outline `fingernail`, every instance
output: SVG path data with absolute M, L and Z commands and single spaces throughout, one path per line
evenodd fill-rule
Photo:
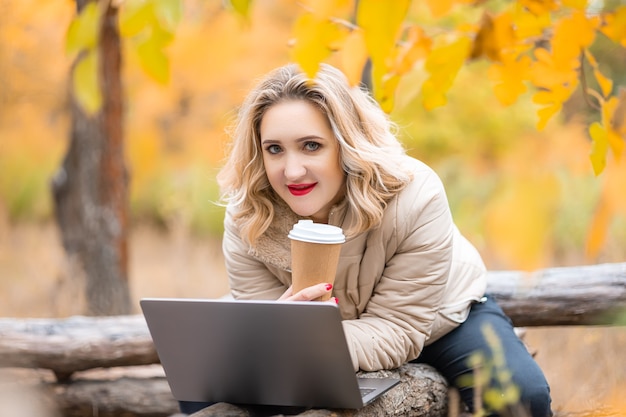
M 337 304 L 339 304 L 339 301 L 337 297 L 334 297 L 336 305 Z
M 333 285 L 329 283 L 325 285 L 325 287 L 327 291 L 330 291 L 333 287 Z

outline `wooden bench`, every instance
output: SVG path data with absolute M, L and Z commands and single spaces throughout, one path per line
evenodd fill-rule
M 174 415 L 179 408 L 172 397 L 142 315 L 126 316 L 96 317 L 75 316 L 63 319 L 30 319 L 0 318 L 0 367 L 34 369 L 48 374 L 38 379 L 38 388 L 43 390 L 46 398 L 66 416 L 129 416 L 156 417 Z M 495 297 L 517 327 L 626 324 L 626 262 L 576 267 L 551 268 L 529 273 L 517 271 L 489 272 L 487 291 Z M 429 366 L 408 364 L 396 370 L 380 372 L 394 375 L 401 379 L 401 384 L 373 404 L 361 410 L 309 410 L 302 416 L 344 415 L 349 416 L 391 415 L 442 416 L 447 412 L 447 387 L 442 377 Z M 250 411 L 226 404 L 217 404 L 198 413 L 194 417 L 250 415 Z

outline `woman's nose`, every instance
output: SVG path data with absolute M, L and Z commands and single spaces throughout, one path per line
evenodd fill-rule
M 294 156 L 290 156 L 286 158 L 284 170 L 284 174 L 287 179 L 291 180 L 295 180 L 302 177 L 306 175 L 306 168 L 303 162 L 300 157 Z

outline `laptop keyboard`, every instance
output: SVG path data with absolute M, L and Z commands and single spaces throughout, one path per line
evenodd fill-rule
M 361 396 L 363 397 L 368 394 L 376 390 L 372 388 L 360 388 Z

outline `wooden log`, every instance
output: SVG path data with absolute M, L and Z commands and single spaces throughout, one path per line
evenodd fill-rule
M 174 399 L 164 376 L 133 377 L 129 374 L 118 378 L 100 377 L 102 372 L 95 377 L 88 375 L 74 379 L 70 384 L 58 383 L 45 383 L 41 389 L 46 396 L 51 407 L 66 417 L 115 417 L 119 416 L 152 417 L 163 417 L 170 416 L 178 412 L 178 404 Z M 334 410 L 260 407 L 241 407 L 224 403 L 219 403 L 193 414 L 193 417 L 246 417 L 262 415 L 296 415 L 306 417 L 341 416 L 352 417 L 395 416 L 432 417 L 446 416 L 448 388 L 445 379 L 430 366 L 422 364 L 407 364 L 396 370 L 367 373 L 361 371 L 358 376 L 367 377 L 390 376 L 402 380 L 399 384 L 369 405 L 359 410 L 338 409 Z
M 165 417 L 179 412 L 178 403 L 173 397 L 165 377 L 141 378 L 124 377 L 114 380 L 77 380 L 67 384 L 51 384 L 44 387 L 48 394 L 53 400 L 56 408 L 63 417 L 90 417 L 94 416 L 103 417 L 133 416 L 142 417 Z
M 77 316 L 64 319 L 0 319 L 0 367 L 44 368 L 53 370 L 60 380 L 66 379 L 74 372 L 100 367 L 128 366 L 158 363 L 158 358 L 143 315 L 130 316 L 88 317 Z M 488 292 L 495 297 L 516 326 L 552 326 L 594 324 L 612 324 L 616 314 L 626 314 L 626 263 L 579 267 L 553 268 L 533 273 L 515 272 L 491 272 L 489 276 Z
M 573 267 L 550 268 L 530 273 L 515 271 L 490 272 L 488 278 L 488 292 L 493 295 L 505 312 L 517 327 L 538 326 L 587 325 L 600 325 L 615 324 L 619 321 L 623 324 L 626 317 L 626 263 L 607 264 Z
M 44 368 L 53 370 L 59 380 L 65 380 L 74 372 L 101 367 L 129 366 L 160 363 L 144 318 L 140 315 L 127 316 L 91 317 L 76 316 L 65 319 L 0 319 L 0 367 Z

